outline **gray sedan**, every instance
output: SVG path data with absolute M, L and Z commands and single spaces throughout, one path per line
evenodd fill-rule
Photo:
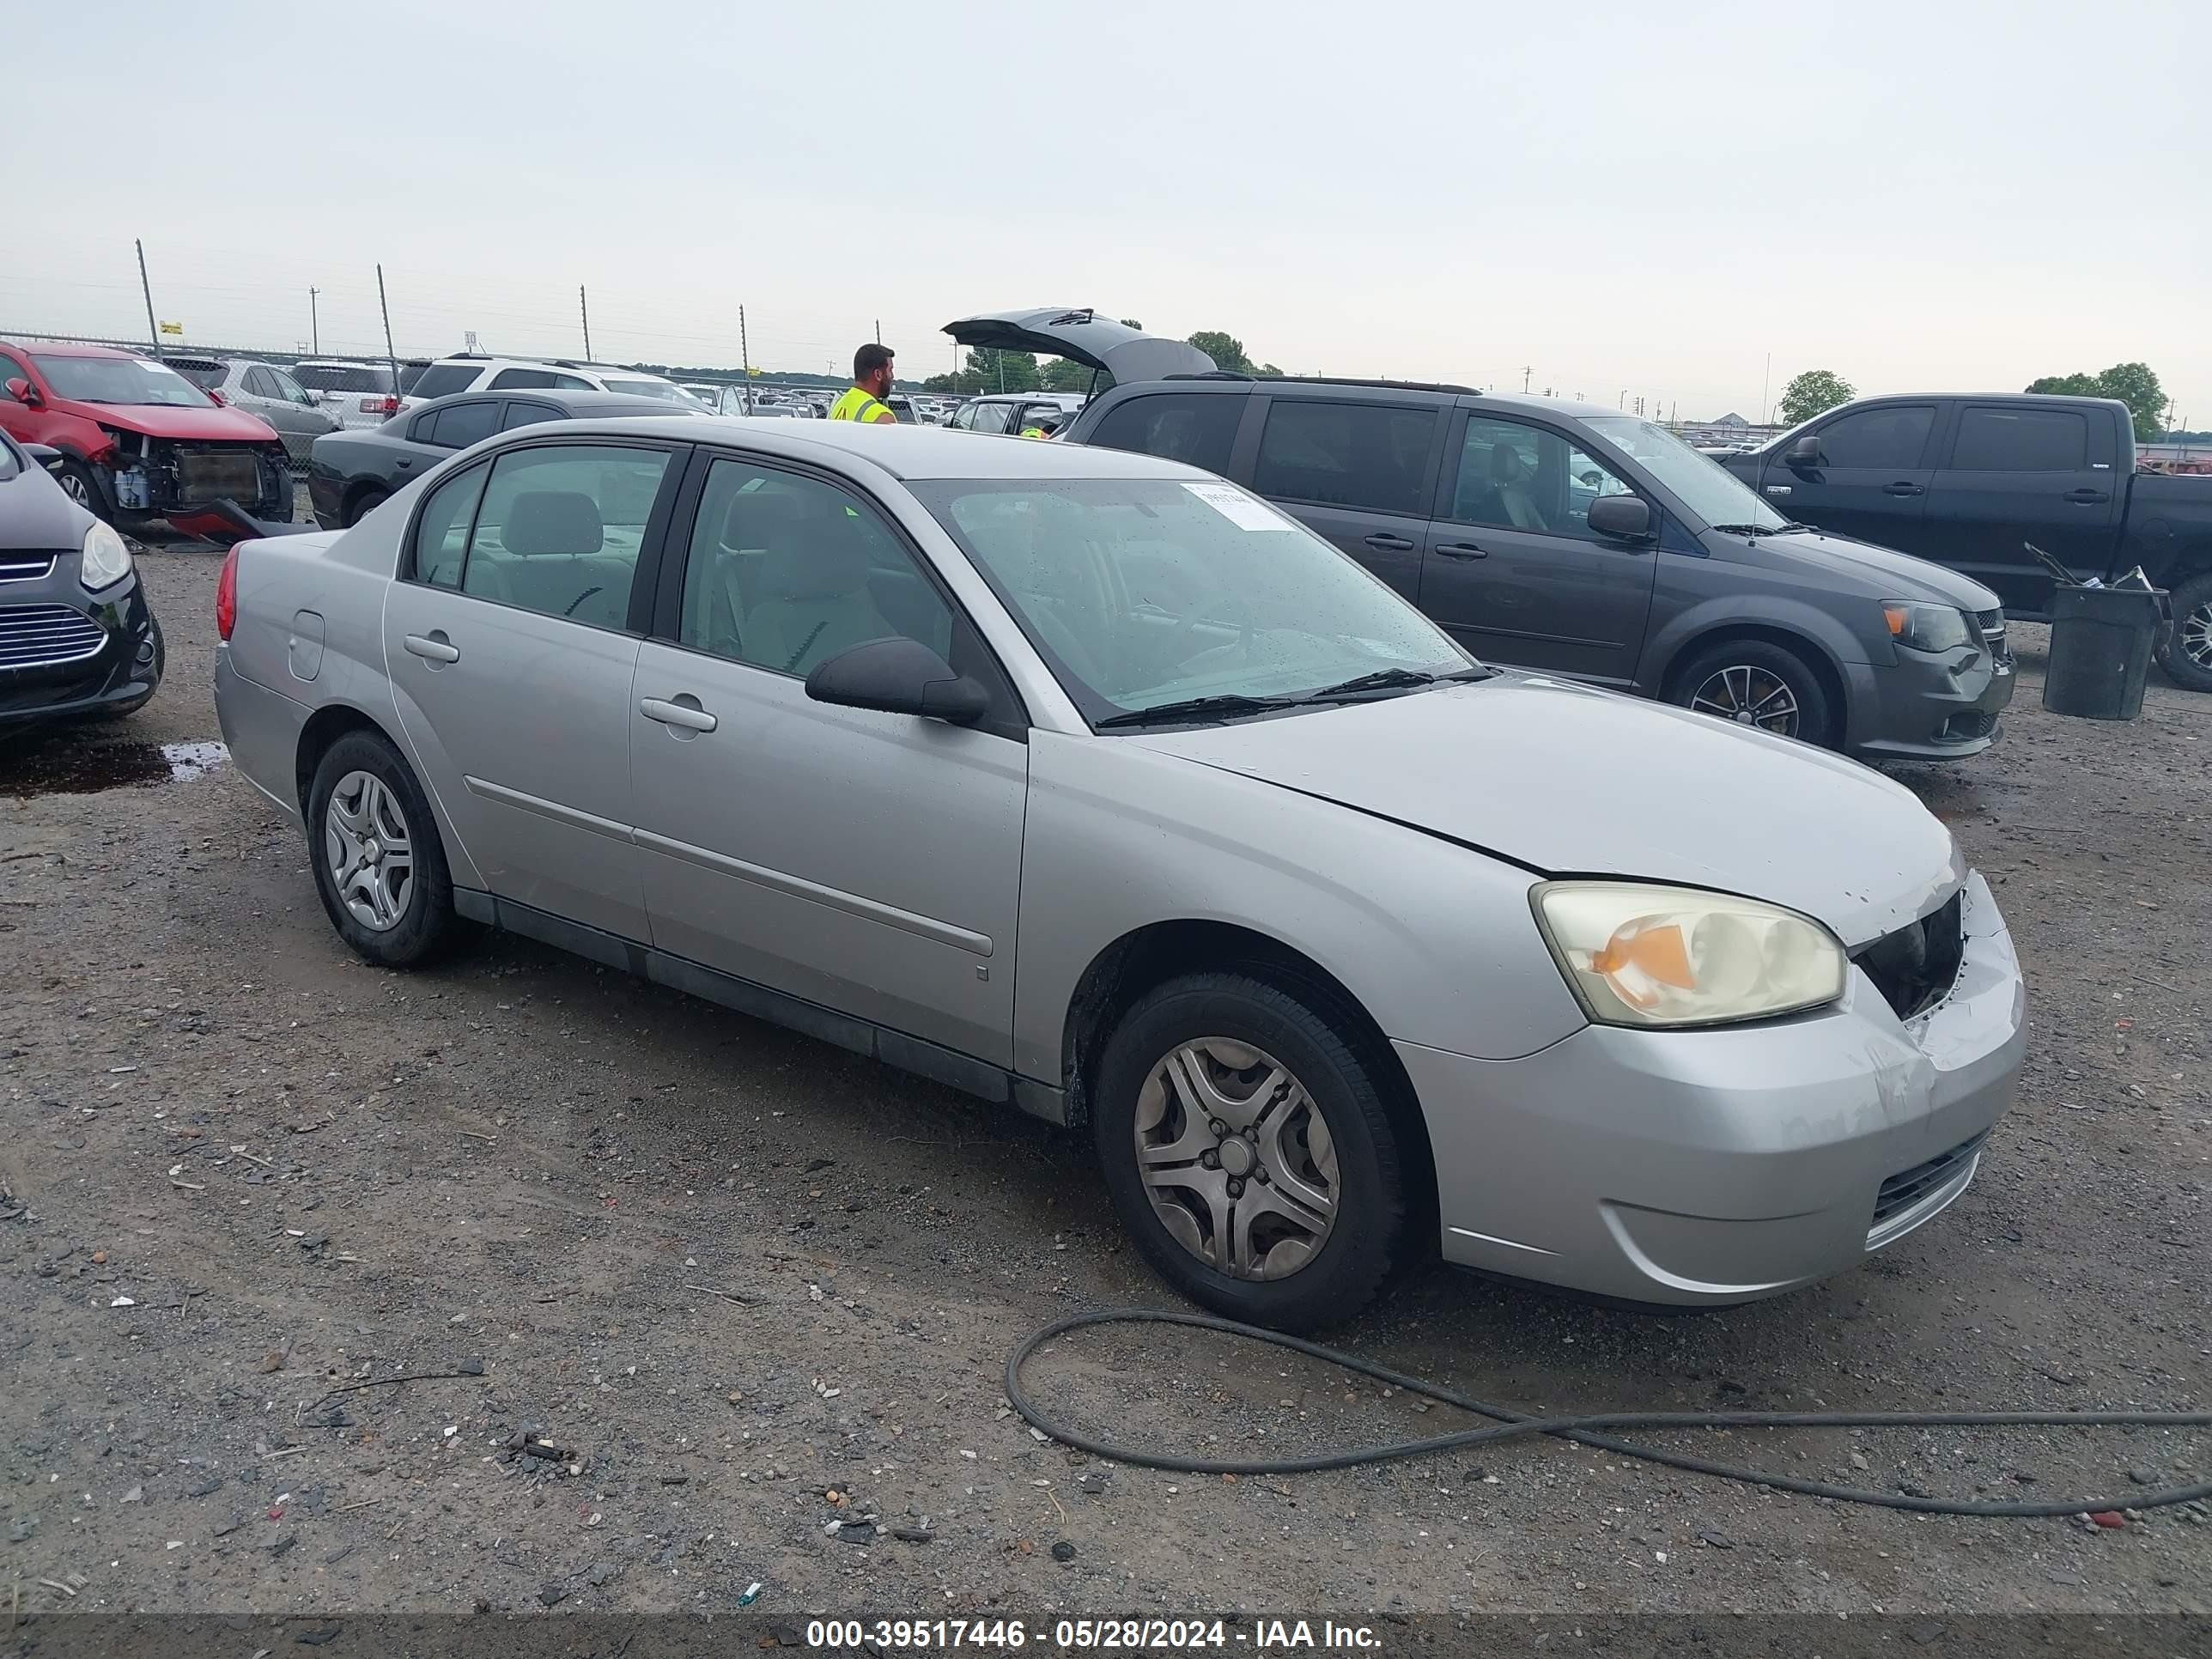
M 223 731 L 243 775 L 305 826 L 315 888 L 339 938 L 370 963 L 411 969 L 458 944 L 468 921 L 511 929 L 1088 1133 L 1123 1222 L 1165 1279 L 1232 1317 L 1306 1328 L 1346 1317 L 1411 1254 L 1644 1304 L 1727 1304 L 1804 1285 L 1894 1243 L 1966 1190 L 2022 1063 L 2025 993 L 2004 921 L 1949 834 L 1908 792 L 1856 763 L 1770 734 L 1553 678 L 1487 670 L 1384 585 L 1255 495 L 1177 463 L 1057 444 L 979 445 L 932 429 L 687 419 L 568 421 L 505 434 L 443 459 L 348 531 L 246 543 L 232 552 L 215 689 Z

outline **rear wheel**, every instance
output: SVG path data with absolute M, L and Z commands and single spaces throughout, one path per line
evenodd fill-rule
M 1121 1220 L 1156 1271 L 1193 1300 L 1229 1318 L 1291 1330 L 1309 1330 L 1346 1320 L 1370 1299 L 1392 1267 L 1406 1232 L 1405 1167 L 1380 1081 L 1344 1024 L 1279 988 L 1241 975 L 1213 972 L 1177 979 L 1147 993 L 1127 1014 L 1102 1053 L 1095 1095 L 1094 1130 L 1103 1169 Z
M 322 756 L 309 791 L 306 814 L 310 855 L 319 895 L 336 931 L 357 954 L 379 966 L 408 968 L 429 963 L 451 947 L 461 929 L 453 908 L 451 878 L 436 824 L 420 786 L 398 750 L 378 732 L 358 730 L 343 734 Z
M 1669 701 L 1694 711 L 1822 746 L 1832 746 L 1837 733 L 1827 692 L 1811 665 L 1794 651 L 1766 640 L 1747 639 L 1724 642 L 1700 653 L 1674 674 Z
M 2212 692 L 2212 572 L 2183 582 L 2172 592 L 2172 627 L 2159 647 L 2158 659 L 2161 669 L 2179 685 L 2196 691 Z
M 388 493 L 380 489 L 372 488 L 363 490 L 349 502 L 345 511 L 344 527 L 350 528 L 387 498 Z

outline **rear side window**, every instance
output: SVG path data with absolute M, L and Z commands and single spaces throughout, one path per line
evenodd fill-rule
M 442 482 L 428 495 L 417 523 L 414 548 L 414 568 L 417 580 L 448 588 L 459 588 L 469 531 L 489 471 L 489 465 L 477 465 Z
M 1909 469 L 1919 466 L 1936 412 L 1932 405 L 1883 406 L 1845 416 L 1819 431 L 1821 465 L 1834 468 Z
M 2071 471 L 2083 469 L 2087 464 L 2087 419 L 2081 412 L 2057 410 L 2017 410 L 1970 406 L 1963 410 L 1951 464 L 1954 470 L 1993 471 Z
M 611 446 L 564 445 L 512 448 L 499 455 L 477 514 L 462 577 L 465 592 L 508 605 L 605 629 L 626 627 L 632 585 L 641 543 L 671 459 L 669 451 Z
M 481 371 L 475 366 L 461 364 L 434 364 L 422 372 L 410 390 L 410 396 L 423 401 L 471 389 Z
M 1412 515 L 1423 512 L 1422 487 L 1437 418 L 1434 410 L 1389 405 L 1326 403 L 1280 398 L 1273 403 L 1261 439 L 1253 486 L 1264 495 L 1301 501 Z
M 1217 473 L 1226 473 L 1237 423 L 1248 400 L 1239 396 L 1182 393 L 1139 396 L 1117 404 L 1105 415 L 1090 441 L 1095 445 L 1181 461 Z
M 562 419 L 562 412 L 550 405 L 520 401 L 508 404 L 501 425 L 501 430 L 509 430 L 519 427 Z
M 243 386 L 246 392 L 251 395 L 268 398 L 278 398 L 282 395 L 269 371 L 259 366 L 248 368 L 244 377 Z
M 493 400 L 479 400 L 456 404 L 438 411 L 428 423 L 428 431 L 421 440 L 436 446 L 451 448 L 466 447 L 492 434 L 500 406 Z M 425 423 L 417 422 L 418 433 Z
M 588 382 L 580 378 L 544 369 L 527 368 L 509 368 L 500 371 L 490 381 L 490 389 L 552 389 L 592 390 Z

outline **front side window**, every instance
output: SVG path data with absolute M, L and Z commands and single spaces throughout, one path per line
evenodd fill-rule
M 422 441 L 444 448 L 465 448 L 492 434 L 500 405 L 495 401 L 486 399 L 460 403 L 438 410 L 427 422 L 418 422 L 416 425 Z
M 953 650 L 951 608 L 866 501 L 822 481 L 736 459 L 717 459 L 710 469 L 702 493 L 685 569 L 680 640 L 684 646 L 774 672 L 803 677 L 821 661 L 870 640 L 897 636 L 917 640 L 949 659 Z
M 466 592 L 534 611 L 607 629 L 625 628 L 639 550 L 670 460 L 669 452 L 613 446 L 577 445 L 508 449 L 494 462 L 469 539 L 461 585 Z
M 256 366 L 247 368 L 243 379 L 243 389 L 248 395 L 273 400 L 280 398 L 282 395 L 269 371 L 263 368 Z
M 1951 464 L 1954 470 L 1997 471 L 2075 471 L 2087 465 L 2087 421 L 2082 414 L 2069 410 L 1967 406 L 1962 412 Z
M 651 398 L 675 404 L 686 410 L 699 407 L 699 399 L 678 386 L 662 380 L 646 379 L 618 379 L 602 377 L 606 392 Z M 580 389 L 586 384 L 578 380 L 573 384 Z
M 285 400 L 297 404 L 310 405 L 313 401 L 307 391 L 290 375 L 280 369 L 271 368 L 268 373 L 276 389 L 277 395 Z
M 1215 473 L 1226 473 L 1237 424 L 1247 401 L 1243 396 L 1170 393 L 1133 397 L 1109 410 L 1089 441 L 1095 446 L 1145 453 L 1194 465 Z
M 489 471 L 489 465 L 478 464 L 445 480 L 433 489 L 424 503 L 415 535 L 413 567 L 417 580 L 447 588 L 459 588 L 470 529 Z
M 56 398 L 97 404 L 174 407 L 209 407 L 212 403 L 204 392 L 166 364 L 139 357 L 98 358 L 33 354 L 33 359 Z
M 1273 402 L 1262 434 L 1254 482 L 1260 493 L 1273 498 L 1411 515 L 1423 514 L 1422 487 L 1437 417 L 1434 409 L 1382 404 L 1338 404 L 1282 397 Z
M 477 367 L 465 364 L 434 364 L 422 371 L 408 394 L 418 401 L 427 401 L 470 389 L 482 371 Z
M 908 486 L 994 587 L 1086 717 L 1094 721 L 1200 697 L 1298 698 L 1387 669 L 1426 675 L 1468 674 L 1476 665 L 1435 626 L 1389 588 L 1287 516 L 1230 483 L 1165 480 L 911 480 Z
M 1936 416 L 1933 405 L 1881 406 L 1843 416 L 1820 430 L 1820 463 L 1824 467 L 1906 470 L 1918 467 Z
M 1587 521 L 1589 503 L 1601 495 L 1632 493 L 1612 469 L 1547 428 L 1478 416 L 1470 418 L 1462 442 L 1449 516 L 1457 522 L 1583 538 L 1589 537 Z
M 1013 406 L 1005 404 L 979 404 L 971 406 L 975 410 L 970 429 L 977 433 L 1002 434 L 1006 430 Z

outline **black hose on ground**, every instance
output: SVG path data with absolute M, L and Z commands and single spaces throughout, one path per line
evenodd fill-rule
M 2034 1502 L 1972 1502 L 1886 1492 L 1773 1474 L 1625 1441 L 1594 1431 L 1604 1429 L 1942 1427 L 2212 1427 L 2212 1412 L 1614 1412 L 1546 1418 L 1530 1416 L 1320 1344 L 1214 1316 L 1165 1310 L 1121 1310 L 1077 1315 L 1049 1323 L 1024 1340 L 1008 1358 L 1004 1387 L 1008 1403 L 1031 1425 L 1057 1442 L 1095 1456 L 1132 1466 L 1195 1474 L 1276 1475 L 1346 1468 L 1547 1434 L 1682 1470 L 1812 1497 L 1922 1513 L 1990 1517 L 2048 1517 L 2127 1509 L 2145 1510 L 2212 1498 L 2212 1482 L 2142 1491 L 2123 1498 Z M 1496 1421 L 1497 1425 L 1313 1456 L 1239 1461 L 1150 1451 L 1092 1438 L 1050 1419 L 1024 1391 L 1020 1373 L 1042 1346 L 1072 1332 L 1091 1328 L 1139 1324 L 1177 1325 L 1280 1347 Z

